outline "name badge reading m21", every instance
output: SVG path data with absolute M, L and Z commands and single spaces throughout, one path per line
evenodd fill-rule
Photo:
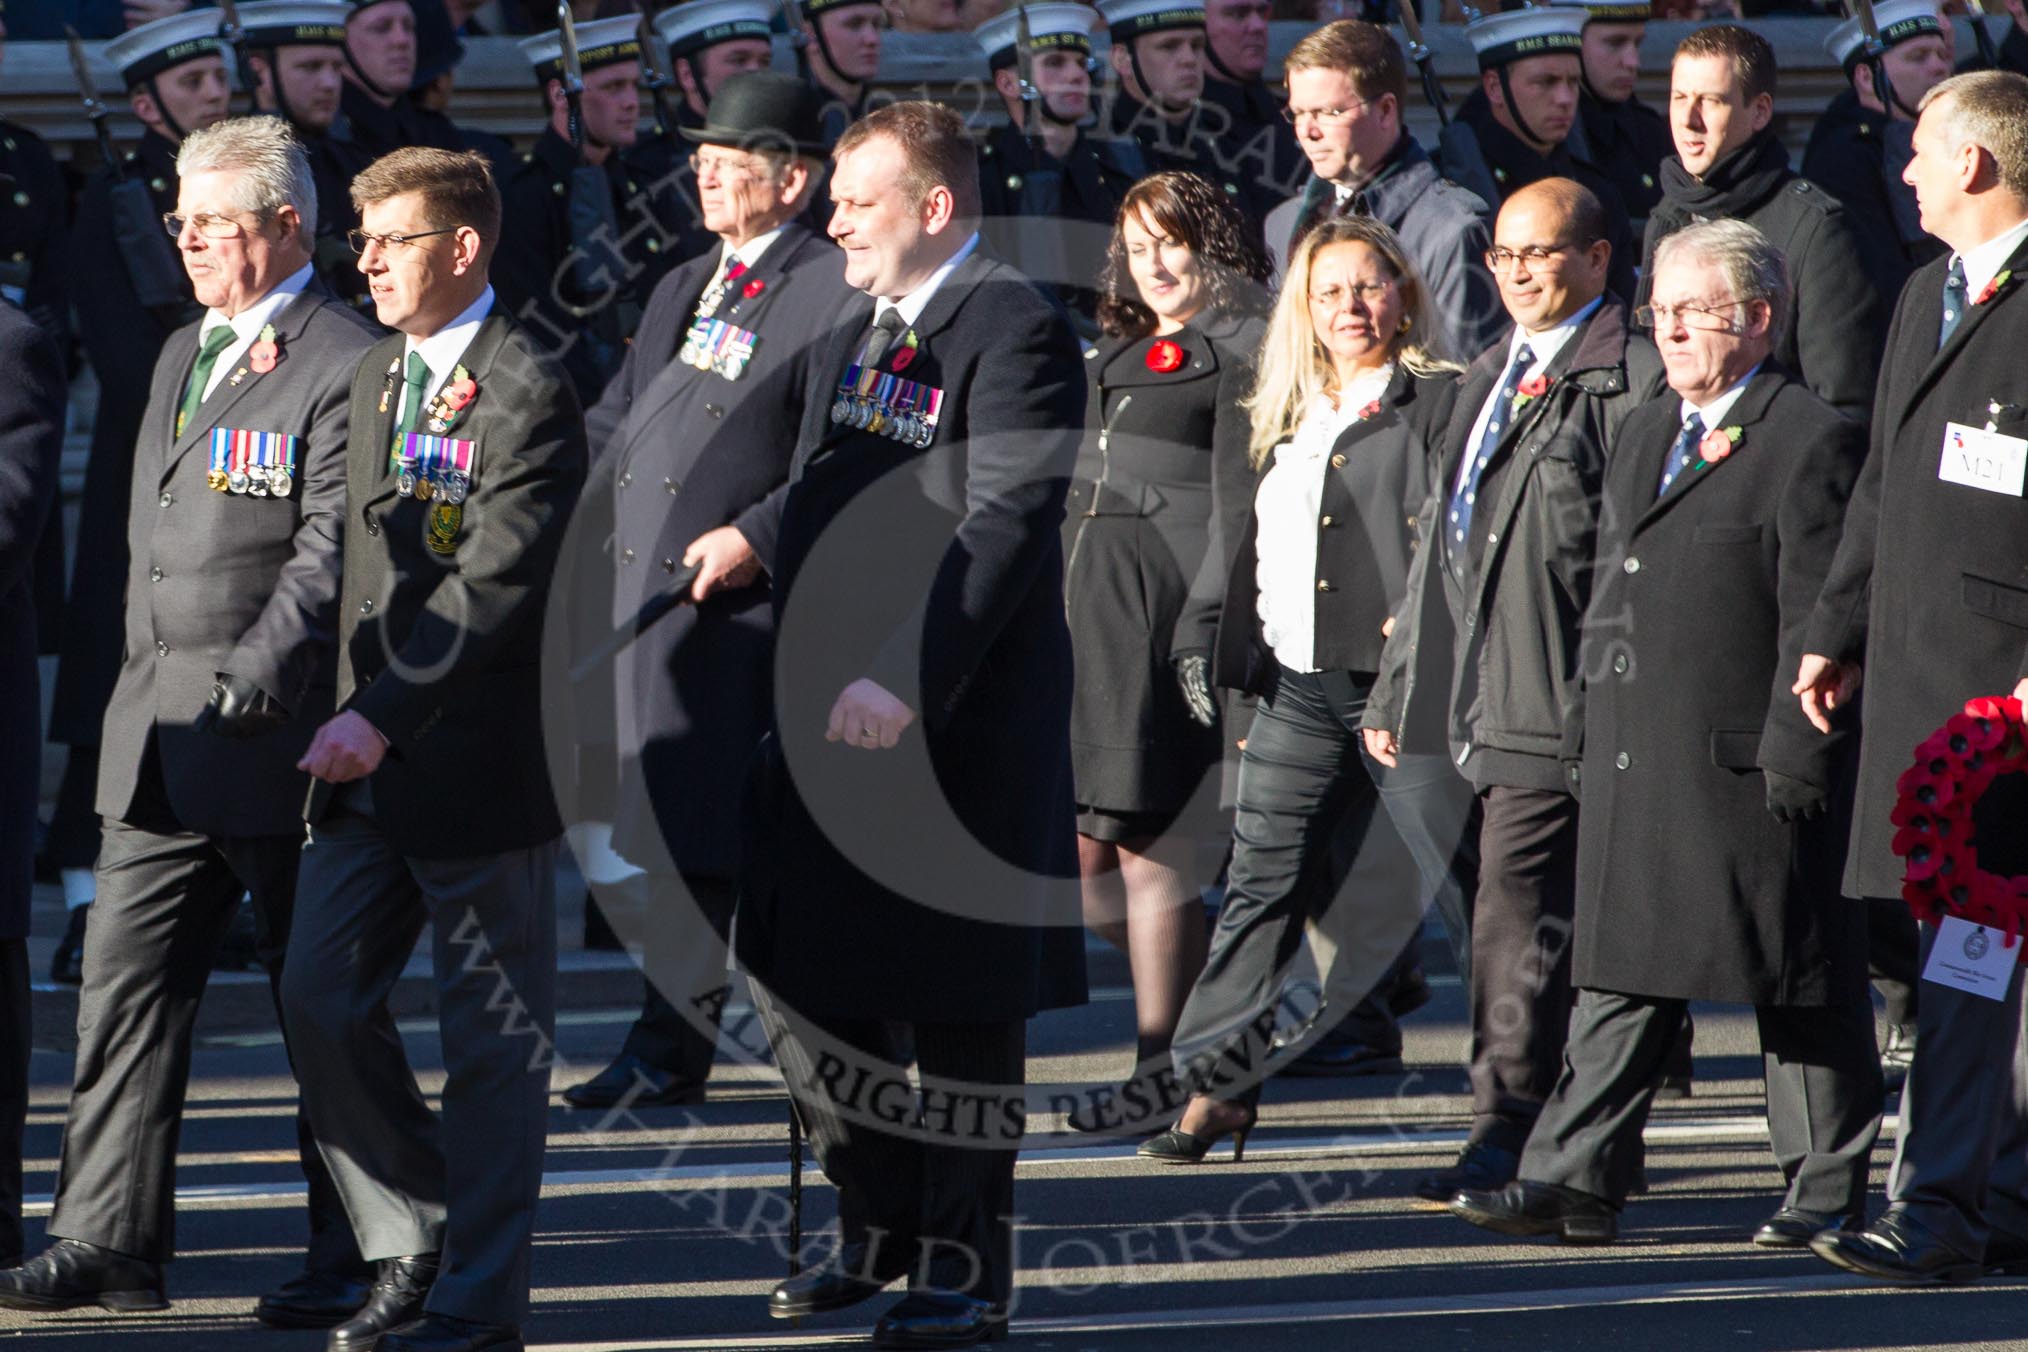
M 2028 476 L 2028 440 L 1954 422 L 1945 425 L 1938 477 L 1942 481 L 2019 498 L 2024 495 L 2024 476 Z

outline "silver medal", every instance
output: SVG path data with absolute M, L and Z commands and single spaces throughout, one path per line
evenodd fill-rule
M 445 500 L 454 505 L 463 503 L 467 498 L 470 486 L 468 476 L 461 472 L 452 471 L 445 478 L 442 491 Z
M 292 490 L 292 478 L 287 470 L 277 467 L 270 471 L 269 485 L 272 492 L 276 497 L 288 497 Z
M 228 485 L 231 492 L 237 494 L 247 494 L 250 482 L 249 476 L 244 469 L 234 469 L 228 473 Z

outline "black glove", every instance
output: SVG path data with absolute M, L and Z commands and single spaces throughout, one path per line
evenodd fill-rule
M 247 739 L 262 736 L 286 724 L 292 715 L 283 705 L 250 681 L 226 673 L 218 673 L 209 700 L 193 721 L 193 730 L 235 739 Z
M 1217 724 L 1217 709 L 1209 683 L 1208 659 L 1204 654 L 1192 653 L 1175 658 L 1173 663 L 1181 692 L 1191 719 L 1207 729 Z
M 1810 820 L 1825 814 L 1829 802 L 1829 791 L 1812 784 L 1771 771 L 1764 771 L 1768 808 L 1778 822 L 1789 824 Z

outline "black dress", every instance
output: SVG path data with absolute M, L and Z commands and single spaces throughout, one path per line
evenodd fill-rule
M 1188 715 L 1172 666 L 1177 621 L 1194 587 L 1221 587 L 1227 560 L 1206 558 L 1213 549 L 1213 463 L 1245 460 L 1249 421 L 1239 402 L 1249 390 L 1261 326 L 1257 319 L 1205 315 L 1171 336 L 1105 339 L 1087 361 L 1089 396 L 1086 432 L 1065 516 L 1066 608 L 1077 668 L 1071 734 L 1080 833 L 1113 842 L 1160 833 L 1185 810 L 1215 810 L 1220 738 Z

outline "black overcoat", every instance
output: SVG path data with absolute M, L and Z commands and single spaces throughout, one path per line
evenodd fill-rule
M 145 762 L 154 754 L 176 821 L 185 829 L 214 836 L 294 835 L 302 829 L 298 809 L 309 780 L 295 765 L 333 706 L 333 656 L 351 371 L 373 340 L 367 322 L 313 281 L 273 317 L 279 360 L 265 375 L 240 356 L 178 437 L 173 427 L 199 344 L 199 324 L 172 334 L 157 364 L 136 449 L 130 501 L 123 660 L 104 716 L 96 809 L 107 817 L 126 821 L 138 797 L 147 802 Z M 220 428 L 297 437 L 297 469 L 287 498 L 218 492 L 207 485 L 211 433 Z M 294 715 L 287 725 L 255 739 L 230 739 L 190 729 L 219 672 L 241 677 L 280 701 Z
M 737 380 L 676 360 L 701 295 L 722 267 L 717 248 L 685 264 L 659 283 L 623 368 L 587 416 L 595 457 L 592 489 L 614 503 L 611 622 L 623 623 L 665 588 L 693 539 L 728 523 L 771 550 L 775 513 L 765 500 L 783 487 L 828 330 L 849 296 L 840 249 L 799 223 L 790 223 L 728 291 L 715 316 L 759 336 L 751 361 Z M 739 787 L 768 724 L 773 617 L 765 576 L 753 585 L 716 594 L 700 605 L 682 605 L 646 631 L 625 653 L 614 671 L 623 782 L 646 789 L 622 797 L 614 844 L 628 859 L 667 858 L 687 874 L 734 878 L 739 860 Z M 657 831 L 660 844 L 638 836 Z
M 0 437 L 0 702 L 9 730 L 0 760 L 0 940 L 24 939 L 28 932 L 42 757 L 36 722 L 40 710 L 33 575 L 37 543 L 53 513 L 63 435 L 65 394 L 61 359 L 54 341 L 20 310 L 0 303 Z
M 1573 979 L 1581 986 L 1636 995 L 1785 1005 L 1823 1005 L 1852 997 L 1864 980 L 1864 909 L 1838 895 L 1844 840 L 1842 803 L 1849 792 L 1845 738 L 1821 736 L 1807 723 L 1791 690 L 1809 617 L 1837 544 L 1846 499 L 1864 456 L 1865 431 L 1770 363 L 1750 381 L 1715 432 L 1740 429 L 1730 454 L 1682 477 L 1657 501 L 1656 487 L 1681 422 L 1680 397 L 1666 390 L 1627 418 L 1607 465 L 1595 590 L 1586 622 L 1582 787 Z M 1763 770 L 1830 790 L 1841 809 L 1809 823 L 1783 825 L 1768 811 Z
M 1190 719 L 1171 663 L 1172 650 L 1204 646 L 1183 642 L 1179 621 L 1212 545 L 1216 466 L 1246 460 L 1249 419 L 1239 402 L 1247 392 L 1261 323 L 1233 317 L 1207 316 L 1167 338 L 1107 339 L 1086 360 L 1091 394 L 1065 525 L 1066 605 L 1078 672 L 1071 733 L 1078 803 L 1115 812 L 1173 812 L 1184 806 L 1219 755 L 1219 735 Z M 1173 371 L 1155 370 L 1147 360 L 1157 341 L 1177 348 L 1181 365 Z
M 2028 244 L 2016 249 L 1991 299 L 1969 307 L 1948 344 L 1937 346 L 1948 260 L 1937 260 L 1912 275 L 1890 327 L 1867 460 L 1848 509 L 1845 531 L 1805 651 L 1865 663 L 1860 771 L 1846 892 L 1863 897 L 1899 896 L 1903 865 L 1890 851 L 1896 779 L 1912 762 L 1914 747 L 1971 698 L 2008 695 L 2028 673 L 2028 499 L 1942 480 L 1947 422 L 1982 428 L 1990 419 L 2004 435 L 2028 438 L 2028 295 Z
M 1015 1019 L 1085 999 L 1083 937 L 1078 912 L 1068 725 L 1072 676 L 1059 531 L 1086 403 L 1083 362 L 1068 320 L 1028 279 L 978 250 L 943 281 L 912 329 L 918 341 L 903 378 L 943 392 L 941 414 L 927 449 L 867 431 L 832 431 L 832 394 L 874 316 L 870 297 L 850 302 L 834 335 L 806 416 L 771 564 L 777 595 L 776 726 L 752 793 L 755 833 L 735 931 L 741 963 L 788 1004 L 814 1015 L 932 1021 Z M 873 679 L 920 714 L 895 749 L 873 753 L 824 741 L 837 694 L 860 677 Z M 891 373 L 903 343 L 875 368 Z
M 387 754 L 368 782 L 376 820 L 393 849 L 413 858 L 458 858 L 532 848 L 562 832 L 545 762 L 541 639 L 550 582 L 586 467 L 583 414 L 560 368 L 496 306 L 460 358 L 478 389 L 445 436 L 478 443 L 469 492 L 446 553 L 430 544 L 432 503 L 399 494 L 388 456 L 398 408 L 404 337 L 395 333 L 372 347 L 358 364 L 350 386 L 352 439 L 346 463 L 345 545 L 339 623 L 338 705 L 360 712 L 389 742 Z M 315 783 L 305 816 L 314 825 L 330 804 L 331 785 Z

